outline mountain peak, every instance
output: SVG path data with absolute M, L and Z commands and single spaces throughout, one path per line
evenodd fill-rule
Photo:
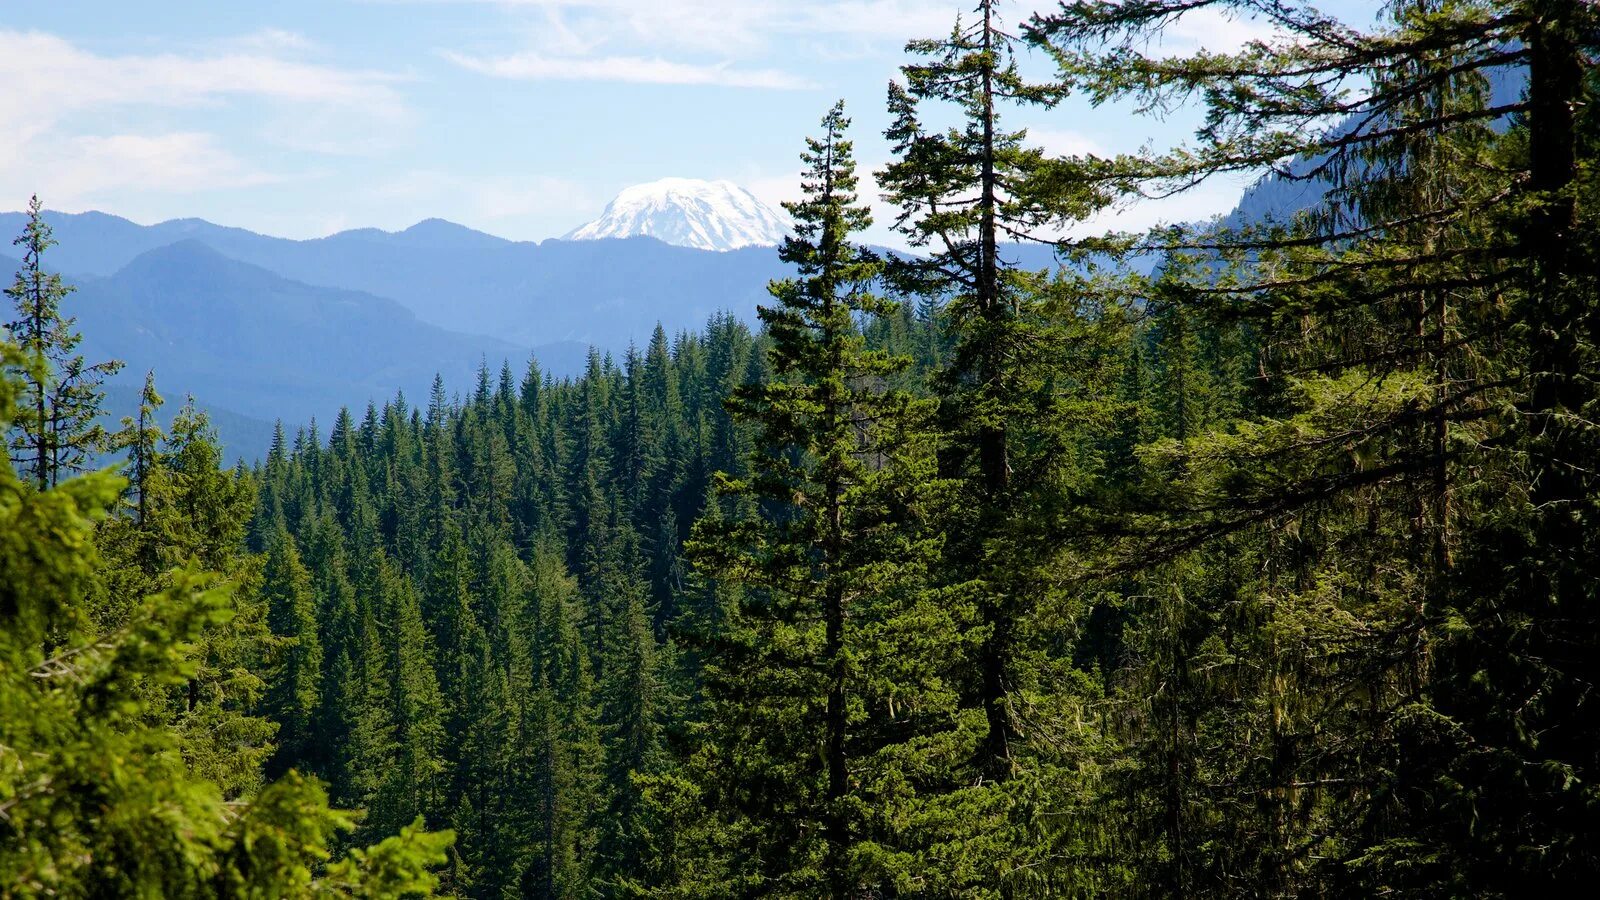
M 415 243 L 427 244 L 443 248 L 496 247 L 510 243 L 505 239 L 492 235 L 440 218 L 427 218 L 396 234 Z
M 707 250 L 726 251 L 746 246 L 776 246 L 790 230 L 789 218 L 782 212 L 763 203 L 749 191 L 729 181 L 710 181 L 682 178 L 666 178 L 625 188 L 609 203 L 599 218 L 564 235 L 568 241 L 649 236 L 670 244 Z
M 372 227 L 349 229 L 332 234 L 329 239 L 344 241 L 354 240 L 442 250 L 493 249 L 509 245 L 511 241 L 440 218 L 427 218 L 399 231 L 389 231 Z

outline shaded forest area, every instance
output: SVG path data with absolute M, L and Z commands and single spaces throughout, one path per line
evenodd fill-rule
M 728 316 L 559 381 L 528 368 L 484 369 L 466 394 L 394 401 L 278 437 L 264 463 L 225 470 L 205 416 L 188 408 L 161 434 L 153 378 L 139 416 L 108 432 L 96 423 L 100 366 L 80 358 L 35 202 L 0 384 L 15 472 L 0 469 L 0 895 L 621 897 L 1512 896 L 1576 894 L 1600 877 L 1600 428 L 1600 243 L 1597 172 L 1600 12 L 1581 0 L 1395 0 L 1382 28 L 1361 33 L 1297 4 L 1174 0 L 1064 3 L 1011 27 L 986 0 L 945 38 L 915 42 L 889 96 L 894 160 L 876 176 L 915 255 L 878 256 L 855 241 L 867 224 L 843 107 L 831 109 L 803 151 L 805 195 L 758 333 Z M 1326 191 L 1324 203 L 1291 219 L 1059 240 L 1063 228 L 1117 205 L 1184 190 L 1214 175 L 1267 170 Z M 1049 157 L 1002 124 L 1007 111 L 1078 95 L 1151 114 L 1198 103 L 1208 115 L 1191 144 L 1116 157 Z M 1187 9 L 1209 5 L 1258 14 L 1286 37 L 1226 55 L 1154 56 L 1152 39 Z M 1063 265 L 1046 272 L 1008 266 L 1002 241 L 1053 241 Z M 1028 83 L 1012 60 L 1023 44 L 1050 55 L 1056 77 Z M 107 449 L 128 457 L 116 472 L 78 473 Z M 1516 99 L 1496 103 L 1493 84 L 1525 81 Z M 1124 261 L 1160 257 L 1149 275 Z

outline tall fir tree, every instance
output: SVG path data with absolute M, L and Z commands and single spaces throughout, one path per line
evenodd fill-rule
M 279 758 L 307 768 L 312 774 L 321 770 L 314 748 L 322 711 L 323 653 L 315 609 L 316 599 L 310 576 L 290 535 L 280 526 L 269 542 L 262 580 L 262 599 L 266 605 L 268 626 L 282 642 L 266 701 L 267 713 L 278 725 L 277 741 Z M 276 769 L 288 768 L 280 762 Z
M 1029 309 L 1038 298 L 1002 256 L 1002 241 L 1035 240 L 1035 232 L 1068 211 L 1072 195 L 1041 189 L 1048 176 L 1040 151 L 1024 148 L 1024 133 L 1004 131 L 1000 119 L 1006 106 L 1054 106 L 1057 94 L 1024 81 L 1013 58 L 1014 39 L 1005 31 L 996 0 L 981 0 L 970 23 L 958 21 L 946 39 L 911 41 L 906 48 L 915 60 L 900 67 L 905 83 L 891 82 L 888 103 L 892 122 L 886 132 L 896 157 L 879 175 L 887 199 L 901 209 L 896 224 L 915 248 L 928 248 L 929 255 L 898 259 L 889 274 L 902 290 L 941 301 L 955 345 L 939 380 L 941 424 L 951 438 L 940 467 L 964 486 L 965 520 L 951 527 L 949 579 L 966 583 L 978 595 L 984 639 L 975 664 L 973 693 L 985 712 L 989 730 L 978 763 L 989 780 L 1003 780 L 1011 774 L 1020 725 L 1016 693 L 1028 678 L 1019 669 L 1031 587 L 1006 581 L 1017 559 L 995 551 L 1017 536 L 1006 526 L 1024 506 L 1018 496 L 1027 486 L 1014 483 L 1016 447 L 1042 416 L 1029 395 L 1029 364 L 1041 362 L 1041 337 Z M 928 105 L 945 104 L 958 110 L 958 124 L 942 131 L 924 126 Z
M 734 416 L 757 427 L 748 478 L 723 478 L 723 491 L 761 501 L 759 517 L 729 521 L 724 534 L 702 525 L 694 547 L 707 573 L 741 588 L 744 600 L 728 627 L 708 681 L 713 746 L 704 751 L 707 787 L 734 847 L 728 877 L 746 889 L 788 896 L 850 896 L 887 891 L 943 890 L 918 827 L 939 780 L 928 771 L 964 737 L 949 668 L 960 653 L 961 604 L 928 591 L 926 570 L 938 546 L 923 521 L 935 480 L 929 405 L 885 384 L 908 361 L 865 348 L 857 318 L 887 314 L 892 305 L 869 292 L 882 264 L 850 240 L 871 221 L 856 199 L 856 174 L 842 103 L 832 107 L 804 154 L 806 199 L 787 205 L 798 225 L 779 253 L 799 274 L 770 286 L 777 304 L 759 308 L 770 339 L 771 381 L 738 388 L 729 404 Z

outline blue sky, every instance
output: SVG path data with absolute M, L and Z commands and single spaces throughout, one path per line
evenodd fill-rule
M 966 0 L 275 0 L 264 3 L 205 0 L 59 0 L 50 4 L 0 4 L 0 208 L 19 209 L 34 190 L 54 209 L 102 209 L 145 223 L 188 215 L 298 239 L 366 225 L 394 230 L 435 215 L 518 240 L 555 237 L 597 215 L 610 197 L 625 185 L 671 176 L 732 179 L 772 203 L 795 195 L 800 143 L 835 97 L 847 101 L 864 170 L 885 162 L 883 97 L 907 39 L 946 32 Z M 1160 123 L 1073 102 L 1053 111 L 1012 118 L 1049 149 L 1109 152 L 1180 140 L 1194 122 L 1186 115 Z M 1205 13 L 1187 17 L 1167 40 L 1174 53 L 1203 45 L 1220 50 L 1265 33 L 1262 24 Z M 1229 208 L 1242 185 L 1221 182 L 1169 203 L 1122 212 L 1121 225 L 1205 216 Z M 1344 0 L 1328 5 L 1347 14 L 1371 16 L 1372 0 Z M 1046 4 L 1017 1 L 1005 7 L 1013 21 Z

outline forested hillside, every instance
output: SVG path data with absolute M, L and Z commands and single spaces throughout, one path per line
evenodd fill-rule
M 223 471 L 205 417 L 187 409 L 161 434 L 154 378 L 138 415 L 112 435 L 93 428 L 99 383 L 116 364 L 85 364 L 41 257 L 51 238 L 37 206 L 23 237 L 0 409 L 11 410 L 13 472 L 0 470 L 0 895 L 422 895 L 562 897 L 1574 896 L 1600 879 L 1600 428 L 1599 11 L 1582 0 L 1395 0 L 1379 30 L 1364 34 L 1295 4 L 1238 2 L 1281 33 L 1229 55 L 1147 56 L 1193 0 L 1064 3 L 1024 18 L 984 0 L 944 38 L 913 43 L 888 95 L 893 160 L 874 176 L 912 253 L 880 254 L 859 243 L 870 218 L 843 104 L 830 108 L 802 152 L 804 196 L 757 328 L 730 314 L 615 356 L 594 351 L 582 377 L 547 376 L 536 361 L 483 368 L 469 386 L 437 381 L 429 398 L 346 409 L 330 427 L 282 427 L 260 466 Z M 1323 203 L 1286 221 L 1223 221 L 1064 241 L 1062 230 L 1111 206 L 1186 190 L 1214 175 L 1270 169 L 1313 184 Z M 1193 143 L 1118 157 L 1049 157 L 1004 123 L 1018 106 L 1053 107 L 1069 95 L 1207 113 Z M 1062 264 L 1038 270 L 1008 265 L 1003 241 L 1051 244 Z M 1027 45 L 1050 56 L 1054 77 L 1027 82 L 1013 60 Z M 128 457 L 120 473 L 72 474 L 107 446 Z

